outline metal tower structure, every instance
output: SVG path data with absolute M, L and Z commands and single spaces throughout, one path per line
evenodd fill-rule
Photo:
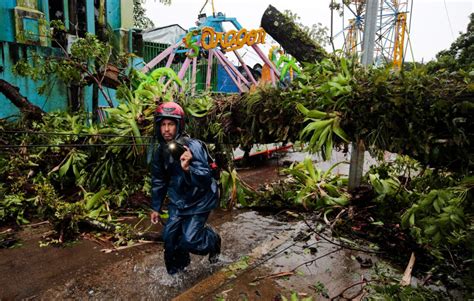
M 407 21 L 408 10 L 413 0 L 379 0 L 374 50 L 375 64 L 393 63 L 395 68 L 400 68 L 404 58 L 405 48 L 408 30 Z M 342 30 L 331 37 L 335 41 L 342 39 L 342 49 L 348 55 L 361 57 L 363 50 L 363 33 L 366 20 L 367 6 L 367 0 L 342 0 L 339 5 L 333 5 L 333 7 L 339 7 L 340 14 L 342 21 Z

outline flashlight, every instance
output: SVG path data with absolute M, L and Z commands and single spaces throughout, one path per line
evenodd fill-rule
M 173 157 L 174 159 L 179 161 L 181 156 L 186 150 L 183 144 L 180 143 L 174 140 L 167 143 L 167 146 L 169 151 Z

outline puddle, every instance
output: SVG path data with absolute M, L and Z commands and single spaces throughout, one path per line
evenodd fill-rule
M 53 257 L 63 250 L 50 248 L 42 249 L 40 256 L 36 259 L 47 258 L 48 262 L 44 262 L 45 271 L 50 271 L 41 278 L 45 284 L 50 279 L 49 286 L 40 288 L 30 285 L 37 279 L 35 274 L 31 274 L 29 279 L 25 274 L 8 272 L 5 265 L 3 276 L 17 277 L 16 295 L 5 296 L 0 289 L 0 299 L 79 299 L 98 300 L 109 299 L 170 300 L 185 293 L 188 297 L 179 300 L 214 300 L 218 295 L 228 300 L 275 300 L 280 292 L 288 299 L 293 292 L 301 293 L 300 297 L 311 296 L 324 300 L 320 293 L 322 289 L 331 297 L 337 295 L 345 288 L 364 279 L 371 279 L 374 270 L 370 267 L 364 267 L 361 263 L 381 264 L 388 273 L 393 271 L 375 256 L 367 253 L 343 249 L 334 244 L 330 243 L 310 232 L 306 224 L 302 222 L 280 222 L 272 216 L 264 216 L 252 211 L 239 211 L 225 212 L 217 210 L 211 222 L 223 238 L 221 261 L 216 264 L 210 265 L 206 256 L 191 256 L 192 262 L 185 272 L 174 275 L 168 275 L 164 266 L 162 244 L 147 245 L 137 251 L 131 251 L 106 254 L 95 251 L 100 257 L 90 252 L 86 254 L 91 257 L 84 259 L 79 249 L 64 249 L 73 256 L 63 258 L 64 267 L 56 267 Z M 248 265 L 232 276 L 222 272 L 224 267 L 239 261 L 246 254 L 250 259 Z M 345 297 L 355 296 L 361 290 L 361 286 L 356 286 L 344 293 Z M 80 269 L 67 268 L 69 258 L 76 260 L 76 265 L 81 265 Z M 278 273 L 290 272 L 296 270 L 290 277 L 278 277 Z M 193 290 L 201 285 L 206 287 L 194 295 Z M 35 263 L 35 258 L 26 258 L 22 256 L 22 262 L 29 260 Z M 117 258 L 116 262 L 104 264 L 112 258 Z M 219 274 L 221 279 L 213 279 Z M 29 281 L 20 280 L 21 276 Z M 51 257 L 46 254 L 53 251 Z
M 222 244 L 222 252 L 220 260 L 217 264 L 210 265 L 206 256 L 192 256 L 192 262 L 185 272 L 174 275 L 168 275 L 163 265 L 161 251 L 159 255 L 146 257 L 135 269 L 137 273 L 137 281 L 147 288 L 146 296 L 159 296 L 158 300 L 166 300 L 178 294 L 191 286 L 198 281 L 203 279 L 225 266 L 240 259 L 243 255 L 247 254 L 258 245 L 273 239 L 276 234 L 289 228 L 288 223 L 282 223 L 271 218 L 265 217 L 260 215 L 255 212 L 244 212 L 239 214 L 231 221 L 220 225 L 217 229 L 223 239 Z M 151 281 L 156 283 L 147 285 Z M 157 260 L 161 263 L 156 264 Z

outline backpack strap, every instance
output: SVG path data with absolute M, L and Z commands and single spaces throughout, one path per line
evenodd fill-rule
M 211 165 L 211 163 L 215 164 L 215 158 L 211 155 L 209 150 L 207 144 L 202 141 L 198 139 L 195 140 L 198 140 L 205 150 L 207 155 L 209 164 Z
M 201 144 L 204 149 L 206 153 L 209 166 L 211 170 L 212 177 L 217 181 L 221 180 L 220 179 L 220 173 L 219 168 L 216 162 L 214 157 L 212 156 L 206 143 L 198 139 L 194 139 L 197 140 Z

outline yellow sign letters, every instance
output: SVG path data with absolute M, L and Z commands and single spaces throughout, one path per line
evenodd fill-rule
M 203 27 L 201 34 L 201 44 L 203 48 L 207 50 L 215 48 L 220 44 L 226 52 L 235 50 L 240 48 L 246 45 L 250 46 L 256 43 L 264 43 L 265 41 L 266 33 L 262 27 L 256 30 L 248 30 L 243 28 L 238 31 L 234 30 L 231 30 L 227 32 L 215 32 L 212 27 Z

